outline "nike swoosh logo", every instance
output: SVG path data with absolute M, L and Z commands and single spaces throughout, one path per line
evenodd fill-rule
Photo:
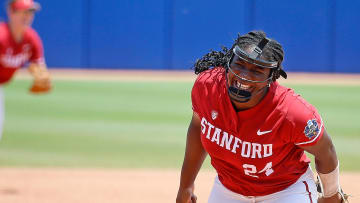
M 258 136 L 260 136 L 264 134 L 270 133 L 272 130 L 266 131 L 262 131 L 258 130 L 257 133 Z

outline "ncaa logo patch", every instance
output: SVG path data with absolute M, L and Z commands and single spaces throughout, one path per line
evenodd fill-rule
M 212 119 L 215 120 L 217 118 L 218 114 L 218 112 L 214 110 L 212 110 L 211 115 Z
M 308 119 L 307 124 L 305 128 L 304 131 L 305 136 L 309 138 L 310 139 L 317 135 L 318 134 L 320 129 L 319 130 L 319 126 L 316 120 L 317 119 L 311 119 L 313 120 L 309 120 Z

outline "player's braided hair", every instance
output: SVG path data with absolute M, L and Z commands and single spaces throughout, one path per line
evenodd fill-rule
M 223 46 L 221 51 L 217 51 L 211 50 L 201 58 L 196 60 L 194 67 L 195 74 L 198 74 L 204 71 L 214 67 L 221 67 L 226 68 L 228 62 L 233 55 L 232 49 L 237 45 L 242 49 L 245 49 L 257 44 L 264 38 L 267 36 L 263 31 L 252 31 L 242 36 L 238 34 L 238 36 L 231 48 L 229 49 Z M 284 52 L 282 46 L 276 41 L 271 39 L 268 43 L 263 50 L 262 56 L 265 60 L 272 61 L 277 61 L 280 65 L 283 60 L 284 56 Z M 274 81 L 280 77 L 279 71 L 274 69 L 273 78 Z

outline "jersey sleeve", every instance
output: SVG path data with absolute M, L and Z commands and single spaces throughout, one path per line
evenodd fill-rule
M 4 53 L 5 51 L 4 52 L 5 48 L 4 42 L 5 40 L 5 36 L 4 32 L 1 28 L 0 26 L 0 53 Z
M 30 36 L 32 45 L 32 54 L 29 61 L 32 63 L 36 63 L 38 64 L 45 63 L 44 56 L 43 45 L 41 40 L 38 34 L 33 30 L 30 32 Z
M 324 124 L 322 119 L 315 108 L 310 104 L 300 97 L 294 101 L 289 110 L 288 115 L 292 124 L 293 128 L 291 140 L 295 145 L 302 146 L 308 146 L 315 145 L 322 136 L 324 131 Z
M 199 101 L 200 103 L 199 98 L 199 82 L 197 79 L 194 84 L 191 92 L 192 108 L 193 111 L 198 114 L 200 109 L 199 108 L 200 106 Z

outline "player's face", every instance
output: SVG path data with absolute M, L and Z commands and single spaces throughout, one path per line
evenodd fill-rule
M 20 26 L 25 27 L 31 26 L 32 23 L 34 18 L 34 10 L 21 10 L 17 11 L 9 11 L 9 15 L 10 23 L 11 23 L 16 26 Z
M 268 85 L 268 82 L 263 82 L 257 83 L 248 81 L 246 80 L 259 81 L 264 81 L 268 79 L 270 75 L 270 68 L 263 68 L 253 64 L 247 62 L 235 55 L 233 59 L 229 65 L 232 71 L 228 71 L 227 78 L 228 76 L 228 86 L 238 87 L 236 88 L 250 92 L 253 96 L 248 103 L 257 103 L 260 101 L 264 94 L 255 94 L 260 90 Z M 244 80 L 240 78 L 246 79 Z M 230 97 L 231 99 L 231 94 Z
M 241 59 L 237 56 L 235 55 L 232 61 L 229 65 L 232 71 L 239 76 L 248 80 L 257 81 L 264 81 L 269 78 L 270 70 L 269 68 L 263 68 L 259 66 L 249 63 Z

